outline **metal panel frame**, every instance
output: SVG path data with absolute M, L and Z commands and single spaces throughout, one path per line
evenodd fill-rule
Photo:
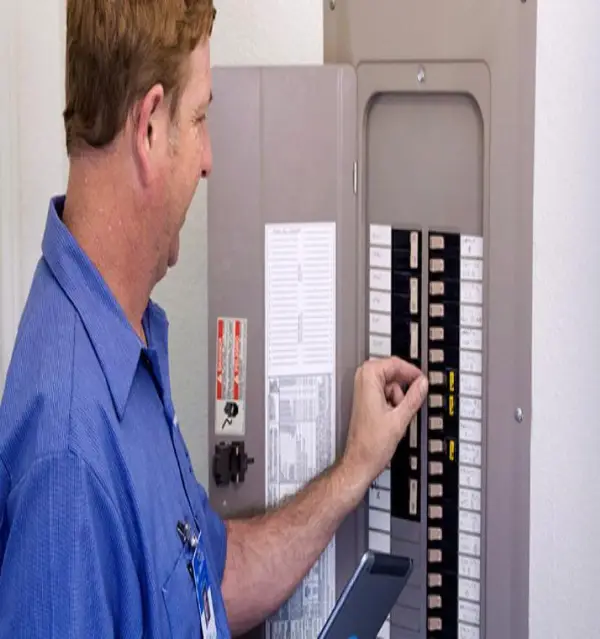
M 355 0 L 338 4 L 333 12 L 325 0 L 325 50 L 327 63 L 346 63 L 357 69 L 359 164 L 359 223 L 343 231 L 337 246 L 359 246 L 359 254 L 342 257 L 347 268 L 337 287 L 342 299 L 355 299 L 359 317 L 338 313 L 339 352 L 347 352 L 347 360 L 338 363 L 341 381 L 338 432 L 342 443 L 351 401 L 351 375 L 356 364 L 365 357 L 364 271 L 368 212 L 365 208 L 365 112 L 372 94 L 383 91 L 468 93 L 477 101 L 484 121 L 484 234 L 486 242 L 486 365 L 487 457 L 486 474 L 484 635 L 485 639 L 523 639 L 528 636 L 529 539 L 529 464 L 531 413 L 531 295 L 536 1 L 493 0 L 483 5 L 461 0 L 441 5 L 425 0 L 417 6 L 401 0 L 382 0 L 375 9 L 368 0 Z M 282 99 L 276 112 L 262 112 L 260 70 L 229 69 L 223 72 L 239 74 L 232 94 L 215 73 L 215 93 L 222 91 L 222 104 L 231 127 L 214 142 L 221 148 L 237 148 L 237 155 L 228 157 L 229 166 L 220 174 L 218 157 L 212 181 L 230 178 L 227 188 L 209 189 L 209 282 L 220 284 L 209 286 L 209 398 L 214 397 L 215 317 L 223 315 L 248 316 L 251 306 L 249 354 L 256 378 L 249 381 L 249 396 L 263 395 L 263 311 L 255 302 L 263 297 L 263 281 L 256 282 L 255 273 L 263 273 L 264 221 L 305 220 L 298 209 L 281 206 L 264 211 L 260 148 L 262 131 L 252 127 L 252 118 L 262 126 L 271 115 L 281 119 L 288 108 Z M 211 498 L 224 514 L 239 513 L 240 507 L 261 508 L 265 497 L 261 471 L 260 490 L 250 489 L 251 482 L 237 489 L 217 489 L 211 479 Z M 336 185 L 340 207 L 354 207 L 350 176 L 351 160 L 349 155 Z M 263 446 L 263 401 L 249 407 L 248 422 L 261 439 L 253 455 Z M 366 544 L 360 525 L 367 514 L 362 509 L 344 525 L 355 529 L 356 555 Z M 233 211 L 243 205 L 234 234 L 227 228 L 232 218 L 218 218 L 218 211 Z M 291 81 L 291 69 L 272 69 L 268 73 L 278 73 L 281 86 Z M 214 406 L 210 403 L 209 442 L 214 447 Z M 297 176 L 291 176 L 295 195 L 301 193 Z M 292 74 L 311 71 L 297 67 Z M 238 107 L 242 95 L 245 108 Z M 301 149 L 310 157 L 310 148 Z M 352 101 L 351 91 L 344 98 Z
M 486 565 L 484 638 L 489 639 L 524 639 L 528 634 L 529 564 L 529 473 L 531 414 L 531 338 L 534 103 L 537 1 L 533 0 L 493 0 L 477 4 L 464 0 L 441 3 L 425 0 L 417 4 L 403 0 L 383 0 L 375 5 L 367 0 L 325 1 L 325 63 L 350 63 L 359 69 L 359 116 L 364 118 L 367 96 L 378 87 L 366 88 L 368 74 L 361 75 L 361 66 L 371 62 L 381 65 L 403 63 L 413 77 L 412 92 L 435 85 L 436 68 L 445 63 L 455 63 L 457 69 L 465 69 L 465 62 L 487 65 L 490 81 L 488 172 L 486 187 L 489 211 L 486 229 L 487 401 L 487 457 Z M 364 180 L 360 179 L 361 221 L 365 229 Z M 425 70 L 426 82 L 416 82 L 421 64 Z M 458 88 L 458 78 L 452 76 L 449 88 Z M 361 140 L 361 164 L 365 146 Z

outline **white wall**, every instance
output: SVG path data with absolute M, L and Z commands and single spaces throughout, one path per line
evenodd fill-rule
M 20 312 L 28 292 L 34 268 L 39 257 L 49 198 L 65 189 L 67 174 L 66 154 L 64 150 L 62 115 L 64 101 L 63 78 L 65 2 L 58 0 L 32 3 L 7 0 L 0 9 L 0 49 L 2 53 L 0 69 L 0 85 L 2 89 L 0 127 L 0 211 L 2 250 L 0 265 L 2 289 L 1 321 L 0 382 L 7 365 Z
M 581 0 L 574 5 L 557 0 L 539 0 L 536 127 L 534 241 L 532 505 L 531 608 L 531 639 L 568 639 L 597 637 L 600 582 L 600 554 L 597 541 L 600 522 L 600 414 L 598 410 L 598 363 L 600 359 L 600 161 L 600 50 L 597 33 L 600 26 L 600 3 L 596 0 Z
M 16 321 L 16 303 L 15 299 L 17 287 L 16 263 L 13 238 L 15 234 L 14 228 L 16 204 L 16 193 L 13 186 L 17 181 L 14 158 L 17 150 L 13 124 L 16 116 L 16 107 L 15 92 L 3 89 L 0 93 L 0 329 L 0 382 L 3 378 L 9 357 Z M 8 5 L 2 7 L 0 15 L 0 77 L 0 87 L 13 87 L 15 70 L 11 62 L 16 58 L 13 51 L 13 40 L 10 36 L 12 28 L 12 7 Z

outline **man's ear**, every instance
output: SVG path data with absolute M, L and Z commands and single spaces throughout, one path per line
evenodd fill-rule
M 138 104 L 134 121 L 134 152 L 143 183 L 148 184 L 152 178 L 152 156 L 156 146 L 158 129 L 158 120 L 161 109 L 164 105 L 165 98 L 163 86 L 158 84 L 150 89 Z

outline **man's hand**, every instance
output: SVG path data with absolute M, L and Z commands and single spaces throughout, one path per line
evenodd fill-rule
M 353 407 L 344 457 L 342 462 L 351 474 L 362 479 L 367 487 L 382 472 L 391 459 L 399 443 L 405 435 L 407 428 L 427 397 L 428 385 L 427 378 L 414 366 L 398 358 L 367 361 L 357 372 L 355 378 Z

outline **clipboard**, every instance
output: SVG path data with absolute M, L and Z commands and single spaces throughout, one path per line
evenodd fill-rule
M 376 639 L 377 635 L 405 587 L 413 571 L 413 559 L 370 551 L 366 551 L 362 557 L 358 566 L 339 597 L 328 619 L 317 639 Z

